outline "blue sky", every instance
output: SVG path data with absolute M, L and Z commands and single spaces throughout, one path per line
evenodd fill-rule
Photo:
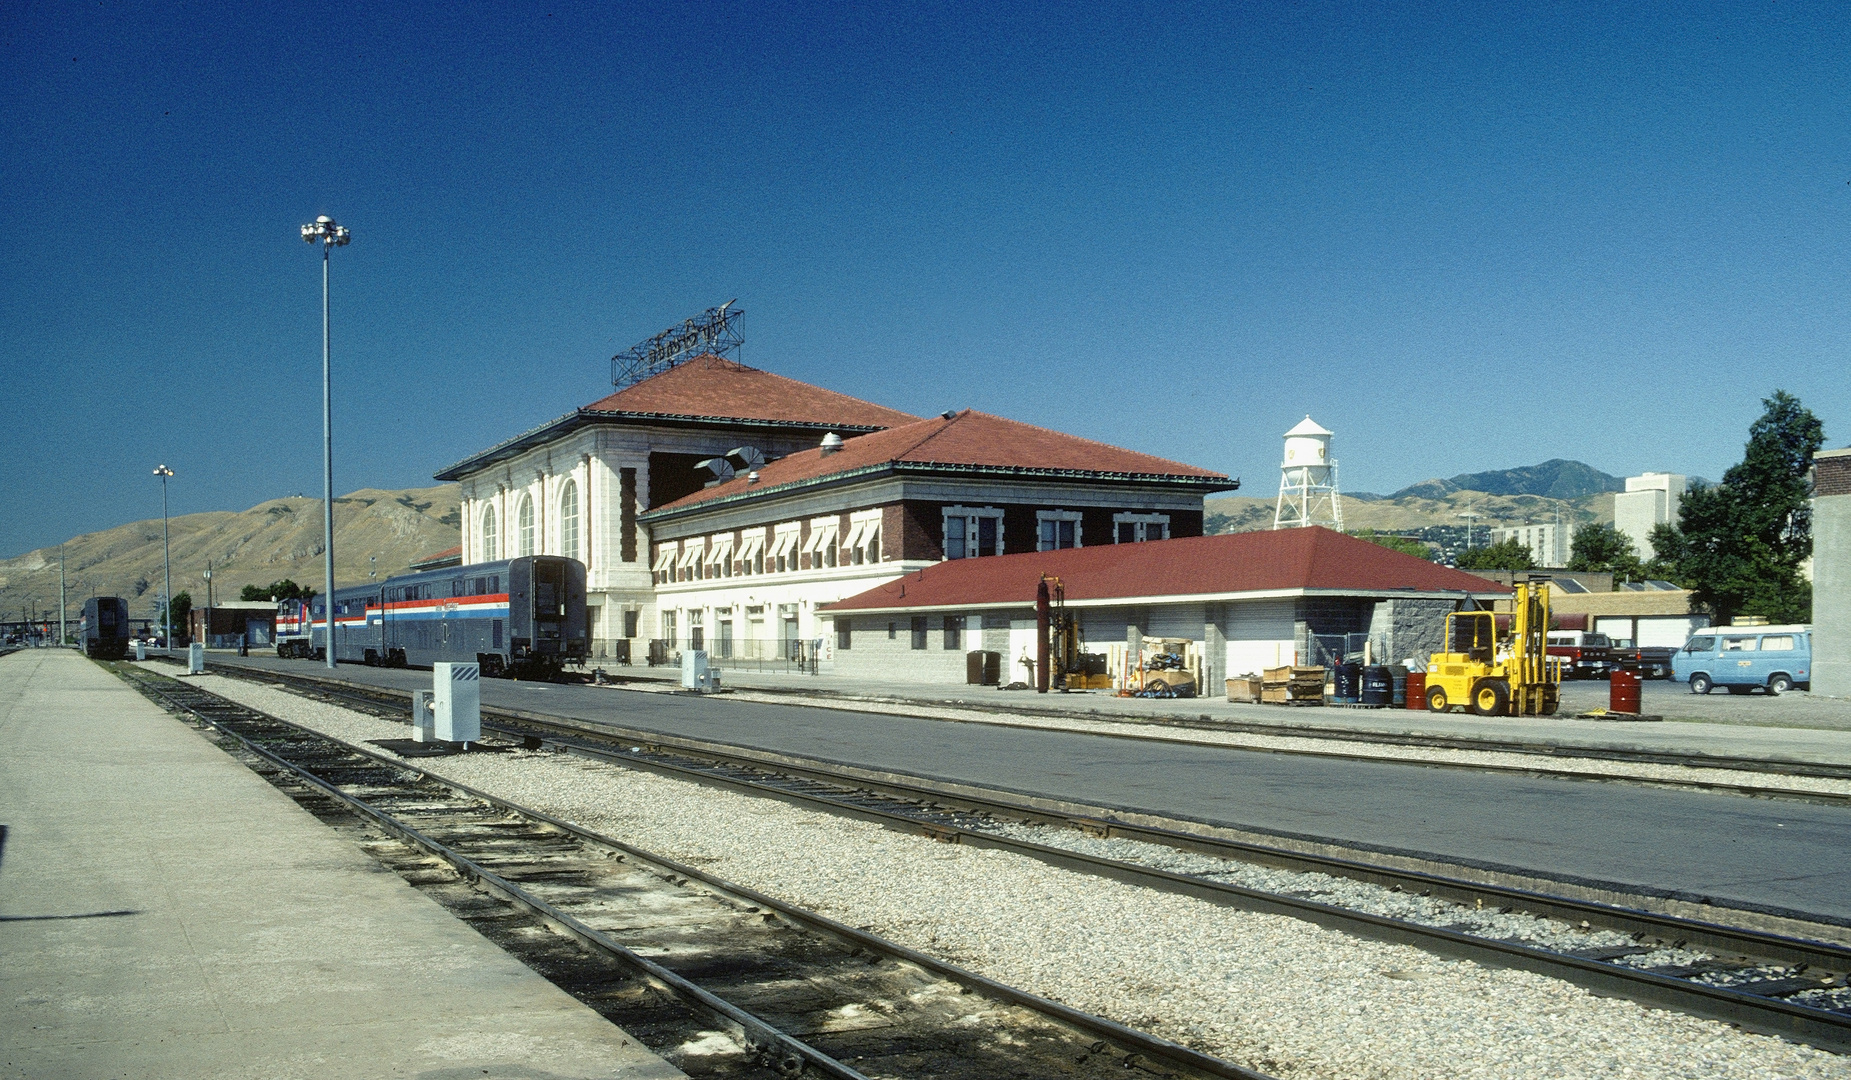
M 1851 337 L 1851 9 L 1835 4 L 1746 2 L 1714 5 L 1158 5 L 353 5 L 7 5 L 0 15 L 0 187 L 11 239 L 0 267 L 0 414 L 8 418 L 0 556 L 160 511 L 154 463 L 174 466 L 173 512 L 243 508 L 279 494 L 320 494 L 319 265 L 297 226 L 324 212 L 353 228 L 354 244 L 334 253 L 336 489 L 425 485 L 435 469 L 606 393 L 610 355 L 701 309 L 739 297 L 748 363 L 921 414 L 969 406 L 1241 475 L 1248 495 L 1274 493 L 1282 433 L 1307 412 L 1334 431 L 1347 489 L 1388 491 L 1425 478 L 1574 457 L 1617 475 L 1655 468 L 1718 477 L 1737 457 L 1760 398 L 1778 386 L 1799 395 L 1842 446 L 1851 418 L 1844 352 Z

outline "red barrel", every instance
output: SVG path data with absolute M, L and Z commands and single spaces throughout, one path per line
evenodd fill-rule
M 1637 714 L 1641 712 L 1641 694 L 1639 677 L 1634 673 L 1617 668 L 1610 675 L 1610 712 Z
M 1409 710 L 1426 710 L 1425 679 L 1425 674 L 1420 672 L 1409 672 L 1406 677 L 1406 700 L 1405 707 Z

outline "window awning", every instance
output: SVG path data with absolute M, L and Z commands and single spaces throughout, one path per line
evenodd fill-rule
M 818 551 L 832 543 L 839 531 L 837 522 L 831 521 L 826 524 L 812 527 L 809 537 L 805 542 L 801 550 L 802 554 L 810 554 Z
M 776 534 L 772 548 L 767 553 L 767 557 L 773 559 L 790 554 L 796 546 L 799 534 L 795 529 Z
M 677 564 L 677 568 L 687 568 L 699 562 L 704 552 L 704 543 L 693 543 L 684 549 Z
M 765 535 L 762 529 L 745 534 L 742 540 L 740 550 L 740 558 L 743 562 L 752 560 L 764 546 Z
M 671 568 L 675 562 L 677 551 L 677 544 L 670 543 L 659 546 L 657 557 L 652 570 L 657 571 L 664 571 Z
M 733 544 L 732 536 L 714 537 L 706 561 L 710 563 L 719 563 L 729 561 Z
M 852 522 L 850 531 L 842 546 L 847 549 L 853 549 L 859 546 L 870 527 L 879 524 L 875 521 L 867 520 Z

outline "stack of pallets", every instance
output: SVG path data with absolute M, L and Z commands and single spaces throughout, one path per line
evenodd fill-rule
M 1287 666 L 1267 669 L 1262 673 L 1261 702 L 1279 704 L 1321 703 L 1324 695 L 1325 669 L 1321 666 Z

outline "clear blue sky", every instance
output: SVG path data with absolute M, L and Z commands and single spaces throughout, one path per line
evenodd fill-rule
M 1704 5 L 1224 5 L 1185 15 L 1174 5 L 425 5 L 6 5 L 0 19 L 4 317 L 0 556 L 160 511 L 154 463 L 174 466 L 173 510 L 239 509 L 284 493 L 319 494 L 319 265 L 297 227 L 324 212 L 353 228 L 354 244 L 334 253 L 337 490 L 428 484 L 435 469 L 606 393 L 610 355 L 703 308 L 739 297 L 748 363 L 919 413 L 973 407 L 1241 475 L 1250 494 L 1275 492 L 1281 434 L 1307 412 L 1335 431 L 1347 489 L 1387 491 L 1424 478 L 1574 457 L 1617 475 L 1658 468 L 1716 477 L 1736 459 L 1760 398 L 1777 386 L 1798 394 L 1842 446 L 1851 418 L 1845 347 L 1851 339 L 1851 10 L 1845 4 L 1738 2 Z

